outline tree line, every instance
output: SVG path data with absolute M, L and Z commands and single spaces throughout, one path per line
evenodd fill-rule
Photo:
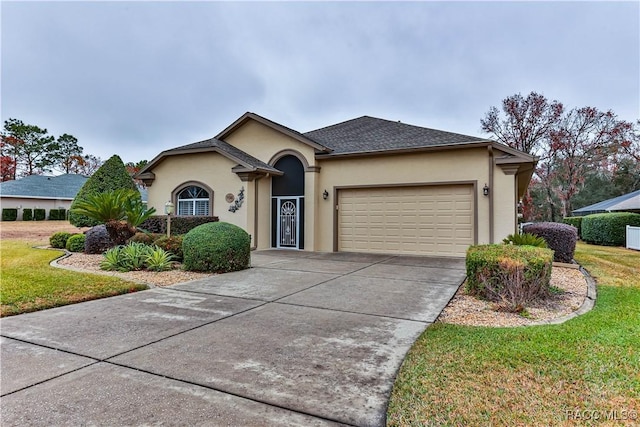
M 503 99 L 501 109 L 492 106 L 481 121 L 482 130 L 501 143 L 536 156 L 539 160 L 527 193 L 522 202 L 522 212 L 524 221 L 535 221 L 544 220 L 557 221 L 572 214 L 575 209 L 640 189 L 640 119 L 636 124 L 619 119 L 611 110 L 601 111 L 594 107 L 566 108 L 564 104 L 556 100 L 551 101 L 541 94 L 532 91 L 526 98 L 519 93 Z
M 3 130 L 0 134 L 0 181 L 6 181 L 29 175 L 49 173 L 53 172 L 81 174 L 89 176 L 95 172 L 103 163 L 100 158 L 90 154 L 85 154 L 76 137 L 66 133 L 57 137 L 49 134 L 47 129 L 25 123 L 18 119 L 10 118 L 5 121 Z

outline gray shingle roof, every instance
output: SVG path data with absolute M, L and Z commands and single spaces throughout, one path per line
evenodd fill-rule
M 357 118 L 305 133 L 305 136 L 333 150 L 330 155 L 336 155 L 350 153 L 362 153 L 421 148 L 451 145 L 459 145 L 477 142 L 488 142 L 488 140 L 470 136 L 416 126 L 367 116 Z
M 585 214 L 601 212 L 622 211 L 640 211 L 640 190 L 636 190 L 636 191 L 610 199 L 572 211 L 575 214 Z
M 0 196 L 17 196 L 39 198 L 73 199 L 82 186 L 88 179 L 86 176 L 73 174 L 64 174 L 66 175 L 54 176 L 31 175 L 20 179 L 0 183 Z
M 214 138 L 167 150 L 162 154 L 175 154 L 175 152 L 188 151 L 194 151 L 211 148 L 215 149 L 223 154 L 227 154 L 231 158 L 242 163 L 244 165 L 252 168 L 266 171 L 279 172 L 279 171 L 266 163 L 237 148 L 226 142 Z

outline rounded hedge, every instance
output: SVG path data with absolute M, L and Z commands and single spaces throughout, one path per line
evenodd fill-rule
M 523 227 L 523 231 L 541 237 L 546 241 L 548 248 L 554 251 L 554 261 L 559 262 L 568 263 L 572 262 L 575 251 L 578 236 L 576 227 L 566 224 L 551 222 L 541 222 L 527 225 Z
M 73 233 L 65 232 L 56 232 L 51 236 L 49 240 L 51 247 L 55 248 L 62 249 L 66 248 L 66 244 L 69 238 L 72 234 Z
M 98 225 L 86 231 L 85 252 L 88 254 L 101 254 L 113 247 L 116 246 L 106 229 L 106 225 Z
M 589 243 L 606 246 L 624 246 L 626 239 L 626 226 L 640 226 L 640 214 L 621 212 L 619 213 L 610 213 L 594 214 L 583 217 L 582 224 L 582 240 Z
M 66 249 L 71 252 L 83 252 L 85 247 L 85 234 L 74 234 L 67 239 L 66 245 Z
M 184 236 L 182 245 L 183 253 L 183 266 L 186 270 L 221 273 L 241 270 L 250 267 L 250 236 L 241 228 L 225 222 L 214 222 L 201 225 L 193 229 Z

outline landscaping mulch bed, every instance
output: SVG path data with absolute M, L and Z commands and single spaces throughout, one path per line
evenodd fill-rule
M 438 321 L 444 323 L 474 326 L 507 327 L 531 325 L 558 318 L 576 311 L 583 303 L 587 295 L 587 282 L 580 270 L 574 268 L 558 267 L 554 266 L 552 270 L 551 285 L 563 290 L 565 293 L 554 295 L 546 300 L 537 302 L 526 308 L 527 317 L 514 313 L 496 311 L 495 303 L 481 300 L 466 294 L 463 285 L 458 291 L 440 316 Z

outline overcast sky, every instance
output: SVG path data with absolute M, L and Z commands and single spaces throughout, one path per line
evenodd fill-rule
M 1 116 L 47 128 L 52 135 L 69 133 L 77 137 L 85 152 L 106 159 L 117 153 L 126 162 L 153 158 L 162 150 L 212 137 L 248 110 L 302 132 L 366 115 L 465 134 L 484 137 L 479 122 L 491 105 L 499 106 L 502 99 L 513 94 L 537 91 L 570 107 L 593 106 L 603 110 L 611 109 L 622 119 L 635 122 L 640 116 L 640 4 L 636 2 L 359 2 L 349 3 L 267 2 L 1 2 Z

